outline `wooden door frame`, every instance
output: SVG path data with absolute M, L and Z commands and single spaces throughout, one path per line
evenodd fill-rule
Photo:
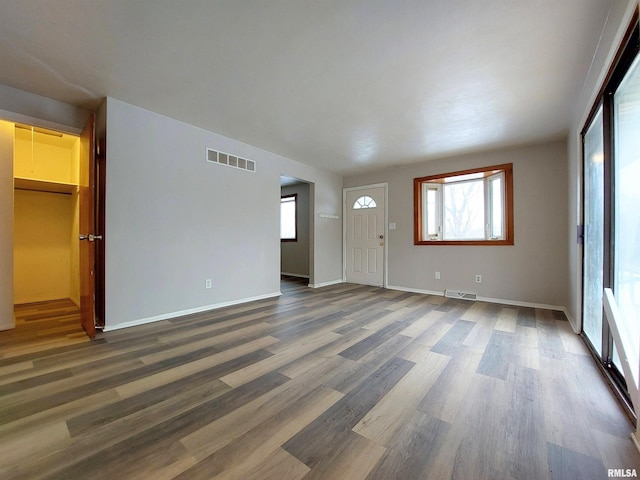
M 106 137 L 98 138 L 96 134 L 95 144 L 96 148 L 95 156 L 96 168 L 95 195 L 94 205 L 96 222 L 95 223 L 96 234 L 102 238 L 96 241 L 95 264 L 95 314 L 96 328 L 104 329 L 105 323 L 105 210 L 106 188 Z
M 383 281 L 382 288 L 386 288 L 388 284 L 388 247 L 389 243 L 388 212 L 388 183 L 382 183 L 372 184 L 361 186 L 343 188 L 343 249 L 343 272 L 342 281 L 347 282 L 347 214 L 349 210 L 346 200 L 348 192 L 371 189 L 372 188 L 384 188 L 384 210 L 383 214 L 384 232 L 383 259 Z
M 92 274 L 91 289 L 93 293 L 93 297 L 89 303 L 92 308 L 90 326 L 86 324 L 86 320 L 82 298 L 82 271 L 80 272 L 81 280 L 81 309 L 83 313 L 83 327 L 90 338 L 95 338 L 96 329 L 100 330 L 104 329 L 105 323 L 105 248 L 104 244 L 105 226 L 106 163 L 106 138 L 98 138 L 96 127 L 96 113 L 91 112 L 86 125 L 92 124 L 92 131 L 90 136 L 89 169 L 90 192 L 87 192 L 88 196 L 85 200 L 91 202 L 90 222 L 81 233 L 94 235 L 95 240 L 90 240 L 88 244 L 93 250 L 90 256 L 92 260 Z M 80 222 L 80 230 L 83 226 L 81 217 Z
M 96 242 L 94 238 L 96 231 L 95 199 L 96 191 L 95 184 L 96 156 L 95 127 L 95 114 L 91 111 L 80 135 L 79 180 L 78 186 L 79 198 L 79 260 L 81 325 L 89 338 L 94 339 L 96 335 L 96 315 L 95 300 L 96 278 Z

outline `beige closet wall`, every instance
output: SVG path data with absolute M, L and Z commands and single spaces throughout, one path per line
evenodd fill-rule
M 13 157 L 14 127 L 13 123 L 0 120 L 0 330 L 10 329 L 14 327 L 13 312 L 13 196 Z
M 18 304 L 65 298 L 71 298 L 71 250 L 70 233 L 72 225 L 71 195 L 56 193 L 16 190 L 14 194 L 14 303 Z
M 15 132 L 14 161 L 14 177 L 27 178 L 51 182 L 78 183 L 78 156 L 77 138 L 69 135 L 56 136 L 39 132 L 37 128 L 32 134 L 31 130 L 16 128 Z

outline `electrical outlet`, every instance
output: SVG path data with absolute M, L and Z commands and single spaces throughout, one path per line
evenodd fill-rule
M 478 283 L 482 283 L 482 276 L 478 274 L 476 275 L 475 276 L 475 282 Z
M 438 279 L 438 281 L 441 277 L 440 273 L 441 272 L 437 271 L 435 273 L 435 279 Z
M 206 279 L 205 282 L 205 288 L 207 289 L 211 289 L 212 287 L 212 280 L 210 279 Z

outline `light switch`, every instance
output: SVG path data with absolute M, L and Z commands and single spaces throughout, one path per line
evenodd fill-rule
M 389 230 L 396 230 L 396 223 L 389 223 Z

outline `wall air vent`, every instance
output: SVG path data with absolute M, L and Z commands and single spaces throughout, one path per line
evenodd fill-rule
M 477 294 L 475 293 L 458 291 L 450 290 L 445 290 L 445 297 L 459 299 L 470 300 L 474 301 L 477 300 Z
M 214 163 L 230 167 L 255 173 L 256 169 L 255 161 L 243 158 L 233 155 L 208 148 L 206 150 L 206 158 L 207 162 Z

